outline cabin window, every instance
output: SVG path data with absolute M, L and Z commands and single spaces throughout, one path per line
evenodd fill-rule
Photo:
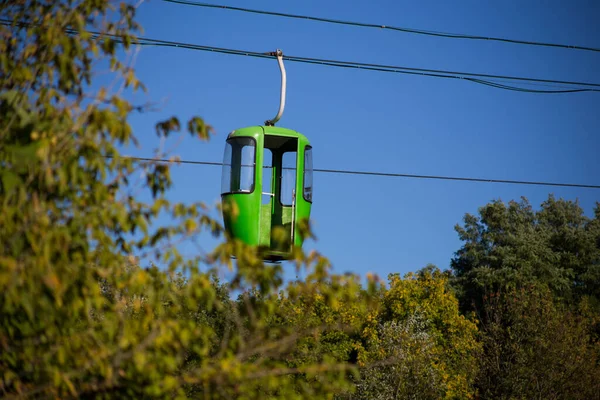
M 280 201 L 283 206 L 291 206 L 293 202 L 294 194 L 296 187 L 296 151 L 292 151 L 283 153 L 282 160 L 281 182 L 280 195 Z
M 303 192 L 303 196 L 306 201 L 312 202 L 313 186 L 313 168 L 312 151 L 312 147 L 306 146 L 305 148 L 304 157 Z
M 223 165 L 222 178 L 222 193 L 248 193 L 253 192 L 255 183 L 255 167 L 256 145 L 254 138 L 244 137 L 229 138 L 226 143 Z
M 265 147 L 263 155 L 262 194 L 262 205 L 270 204 L 273 197 L 273 155 L 271 150 Z

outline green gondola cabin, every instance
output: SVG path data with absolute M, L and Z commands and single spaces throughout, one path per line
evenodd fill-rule
M 289 258 L 292 246 L 302 246 L 303 239 L 299 233 L 298 224 L 309 219 L 311 210 L 313 186 L 312 172 L 312 148 L 306 136 L 292 130 L 271 126 L 253 126 L 236 130 L 229 134 L 226 142 L 222 178 L 222 195 L 224 225 L 229 236 L 240 240 L 249 245 L 259 246 L 265 250 L 264 259 L 270 261 L 276 261 Z

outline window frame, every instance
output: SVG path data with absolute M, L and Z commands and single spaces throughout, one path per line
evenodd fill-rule
M 303 199 L 309 203 L 313 204 L 312 203 L 313 196 L 314 192 L 313 188 L 314 184 L 314 173 L 313 156 L 312 151 L 313 147 L 311 145 L 307 145 L 304 147 L 303 158 L 303 172 L 302 187 Z M 306 183 L 306 170 L 307 172 L 306 164 L 307 166 L 306 159 L 307 159 L 306 154 L 309 150 L 311 155 L 310 158 L 310 162 L 311 186 L 310 199 L 307 199 L 305 195 Z
M 252 176 L 253 180 L 252 181 L 251 190 L 245 190 L 231 191 L 223 192 L 223 187 L 221 187 L 221 196 L 236 194 L 252 194 L 256 189 L 256 171 L 258 148 L 257 141 L 254 137 L 248 136 L 236 136 L 234 137 L 230 137 L 226 139 L 226 147 L 229 143 L 231 146 L 230 141 L 233 141 L 241 139 L 249 139 L 253 142 L 254 152 L 253 157 Z M 222 166 L 225 167 L 225 160 L 223 160 Z M 231 169 L 230 172 L 230 186 L 231 188 Z M 240 162 L 240 171 L 242 167 Z M 222 180 L 223 178 L 223 170 L 222 172 Z M 232 160 L 229 160 L 230 164 Z M 245 146 L 250 146 L 249 144 Z
M 283 167 L 283 159 L 284 155 L 290 153 L 294 153 L 295 155 L 293 171 L 294 171 L 293 177 L 294 181 L 292 188 L 293 193 L 297 188 L 297 175 L 298 167 L 297 169 L 299 155 L 297 150 L 293 150 L 285 151 L 281 153 L 281 174 L 280 172 L 281 179 L 279 183 L 279 192 L 277 196 L 277 200 L 282 207 L 292 207 L 295 202 L 294 196 L 292 193 L 290 200 L 292 201 L 288 204 L 283 202 L 282 195 L 284 172 L 285 169 L 291 167 Z

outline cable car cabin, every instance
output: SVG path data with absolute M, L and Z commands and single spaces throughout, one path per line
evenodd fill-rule
M 222 179 L 222 190 L 223 214 L 225 229 L 230 236 L 238 239 L 249 245 L 259 246 L 266 250 L 264 259 L 271 262 L 289 258 L 292 245 L 301 246 L 303 241 L 298 232 L 298 221 L 309 219 L 312 200 L 312 149 L 306 136 L 292 130 L 271 126 L 252 126 L 233 131 L 227 138 L 224 157 Z

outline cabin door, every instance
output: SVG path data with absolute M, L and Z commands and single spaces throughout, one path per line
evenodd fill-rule
M 297 150 L 298 142 L 296 138 L 278 137 L 266 137 L 263 156 L 262 179 L 262 196 L 260 230 L 260 244 L 266 246 L 275 252 L 288 252 L 294 240 L 294 218 L 296 203 L 297 181 Z

